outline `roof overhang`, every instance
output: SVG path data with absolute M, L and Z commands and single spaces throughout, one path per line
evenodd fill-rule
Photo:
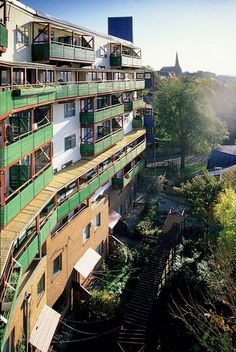
M 92 271 L 98 262 L 101 258 L 101 255 L 100 255 L 94 250 L 90 247 L 89 247 L 82 257 L 79 260 L 76 264 L 75 263 L 74 269 L 79 273 L 85 278 L 89 277 L 88 276 Z
M 37 350 L 38 351 L 43 352 L 47 352 L 49 349 L 51 342 L 59 321 L 61 315 L 57 312 L 45 304 L 41 312 L 37 321 L 31 334 L 30 341 L 31 345 L 33 345 Z
M 109 228 L 112 229 L 113 229 L 118 222 L 121 218 L 122 216 L 120 214 L 113 210 L 112 209 L 109 213 Z

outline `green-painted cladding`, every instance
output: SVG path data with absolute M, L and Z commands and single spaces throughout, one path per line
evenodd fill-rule
M 88 124 L 92 124 L 97 123 L 116 116 L 124 113 L 124 108 L 123 104 L 118 104 L 118 105 L 105 108 L 101 110 L 93 112 L 81 112 L 80 115 L 80 119 L 81 123 Z
M 25 137 L 18 141 L 8 145 L 5 147 L 0 148 L 0 167 L 4 167 L 23 157 L 25 155 L 29 153 L 34 149 L 38 148 L 41 145 L 52 139 L 53 135 L 53 125 L 49 125 L 44 127 Z
M 7 48 L 8 46 L 8 32 L 5 26 L 0 23 L 0 47 Z
M 81 155 L 95 155 L 102 152 L 103 151 L 122 139 L 124 135 L 124 131 L 123 130 L 119 130 L 121 131 L 116 132 L 105 137 L 101 140 L 93 144 L 82 144 L 80 145 L 80 149 Z
M 51 59 L 60 59 L 76 61 L 81 61 L 94 62 L 95 58 L 95 54 L 93 50 L 86 48 L 82 48 L 76 47 L 61 43 L 53 43 L 49 44 L 47 43 L 44 43 L 40 44 L 32 44 L 32 55 L 33 61 L 43 61 Z
M 112 184 L 113 188 L 122 188 L 127 186 L 130 182 L 141 170 L 144 166 L 145 164 L 144 160 L 142 160 L 132 169 L 122 178 L 112 178 Z
M 53 170 L 51 165 L 49 168 L 40 175 L 15 197 L 4 206 L 0 208 L 0 226 L 2 227 L 4 226 L 33 199 L 35 195 L 45 187 L 53 177 Z
M 144 80 L 140 81 L 102 82 L 81 82 L 77 84 L 58 85 L 44 86 L 46 87 L 25 88 L 21 88 L 13 90 L 1 91 L 0 94 L 0 115 L 11 113 L 13 109 L 21 108 L 34 105 L 56 101 L 69 98 L 75 98 L 95 94 L 97 94 L 101 92 L 106 93 L 120 91 L 133 90 L 144 89 Z

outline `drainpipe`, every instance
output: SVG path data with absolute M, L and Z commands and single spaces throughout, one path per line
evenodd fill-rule
M 25 303 L 25 349 L 26 347 L 25 351 L 28 352 L 29 352 L 29 337 L 30 332 L 29 328 L 30 328 L 29 309 L 29 305 L 31 300 L 31 294 L 30 294 L 26 292 L 25 295 L 24 301 Z

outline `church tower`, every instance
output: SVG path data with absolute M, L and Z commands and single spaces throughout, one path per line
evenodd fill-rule
M 178 56 L 178 52 L 176 52 L 175 68 L 176 77 L 177 76 L 178 76 L 182 74 L 182 70 L 180 66 Z

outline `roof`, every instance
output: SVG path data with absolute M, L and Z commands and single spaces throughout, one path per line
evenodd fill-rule
M 222 145 L 224 146 L 220 146 L 220 147 L 213 150 L 214 151 L 216 151 L 229 154 L 236 155 L 236 145 Z
M 230 181 L 231 185 L 234 190 L 236 190 L 236 165 L 229 167 L 223 170 L 222 170 L 221 174 L 221 178 L 226 180 Z
M 113 229 L 118 222 L 121 218 L 122 216 L 117 212 L 111 209 L 109 212 L 109 228 L 112 229 Z
M 78 25 L 62 19 L 50 15 L 42 12 L 38 10 L 33 9 L 30 7 L 16 0 L 10 0 L 12 1 L 7 0 L 11 3 L 34 16 L 39 18 L 39 20 L 41 19 L 46 20 L 51 23 L 56 23 L 63 26 L 66 26 L 67 28 L 76 29 L 80 31 L 86 32 L 88 34 L 92 34 L 104 37 L 105 38 L 109 39 L 113 42 L 118 42 L 128 46 L 135 47 L 133 43 L 119 38 L 117 37 L 101 33 L 95 31 L 82 26 L 78 26 Z
M 121 141 L 115 144 L 112 148 L 91 160 L 81 160 L 54 175 L 52 181 L 41 191 L 33 199 L 21 212 L 17 214 L 15 218 L 9 222 L 6 226 L 0 233 L 0 265 L 1 273 L 3 272 L 5 264 L 11 250 L 13 243 L 17 238 L 26 228 L 29 224 L 40 212 L 43 208 L 53 197 L 58 191 L 84 174 L 95 167 L 95 166 L 104 161 L 130 143 L 139 137 L 145 134 L 146 129 L 132 131 L 125 135 Z

